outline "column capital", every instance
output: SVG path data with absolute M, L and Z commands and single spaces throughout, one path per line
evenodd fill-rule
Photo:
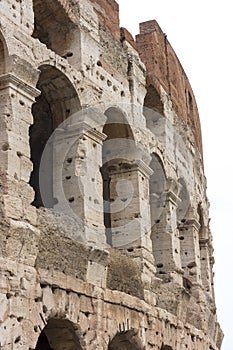
M 83 121 L 73 124 L 69 124 L 67 127 L 65 122 L 55 130 L 54 134 L 54 138 L 55 142 L 62 142 L 65 140 L 69 140 L 69 143 L 79 139 L 81 137 L 86 137 L 91 139 L 95 142 L 101 144 L 105 140 L 107 136 L 103 133 L 96 129 L 91 127 L 90 125 Z
M 0 90 L 10 88 L 23 95 L 27 98 L 33 102 L 34 102 L 35 98 L 41 94 L 41 91 L 30 85 L 26 82 L 14 75 L 10 73 L 9 74 L 5 74 L 0 76 Z
M 191 218 L 189 219 L 188 219 L 183 223 L 179 225 L 179 229 L 182 228 L 192 228 L 196 230 L 198 233 L 199 231 L 201 226 L 199 222 L 196 218 Z

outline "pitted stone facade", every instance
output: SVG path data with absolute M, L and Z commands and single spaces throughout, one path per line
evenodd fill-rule
M 217 320 L 213 280 L 213 251 L 203 166 L 201 131 L 195 98 L 185 73 L 171 46 L 155 20 L 142 23 L 135 41 L 127 30 L 119 27 L 119 5 L 113 0 L 0 0 L 0 196 L 1 233 L 0 248 L 0 349 L 5 350 L 15 349 L 120 350 L 194 350 L 220 349 L 223 335 Z

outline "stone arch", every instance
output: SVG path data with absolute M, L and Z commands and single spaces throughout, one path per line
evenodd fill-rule
M 144 107 L 154 110 L 154 111 L 163 115 L 164 113 L 164 108 L 160 95 L 158 91 L 154 86 L 150 84 L 147 88 L 147 92 L 144 101 Z
M 31 152 L 31 158 L 33 165 L 33 170 L 31 174 L 30 183 L 35 192 L 35 198 L 32 204 L 37 207 L 44 206 L 39 189 L 39 167 L 43 151 L 46 144 L 53 132 L 61 123 L 80 109 L 80 103 L 79 98 L 72 84 L 66 76 L 66 75 L 56 68 L 49 65 L 43 65 L 39 67 L 41 71 L 37 85 L 37 89 L 41 91 L 41 94 L 37 97 L 35 102 L 32 107 L 32 111 L 34 122 L 29 131 Z M 49 156 L 48 167 L 48 178 L 47 185 L 48 200 L 45 207 L 53 207 L 54 203 L 53 188 L 53 172 L 52 168 L 53 160 L 52 148 Z
M 120 108 L 116 107 L 109 107 L 104 113 L 107 118 L 107 119 L 104 126 L 103 131 L 107 136 L 107 139 L 114 139 L 119 138 L 130 139 L 134 140 L 134 136 L 131 127 L 128 122 L 125 114 Z
M 68 6 L 68 2 L 54 0 L 50 1 L 37 0 L 33 0 L 34 20 L 34 28 L 33 37 L 38 39 L 50 49 L 62 57 L 67 58 L 70 64 L 75 64 L 80 61 L 80 31 L 78 27 L 74 22 L 77 18 Z
M 173 350 L 173 348 L 171 346 L 162 344 L 161 349 L 159 350 Z
M 6 70 L 6 66 L 7 62 L 6 62 L 8 54 L 6 44 L 3 36 L 0 31 L 0 76 L 4 74 L 5 74 Z
M 103 128 L 103 132 L 106 136 L 102 149 L 102 170 L 103 188 L 104 210 L 104 223 L 106 231 L 107 242 L 112 246 L 112 231 L 111 233 L 113 216 L 111 209 L 111 202 L 116 199 L 116 191 L 115 187 L 117 184 L 118 180 L 123 179 L 124 167 L 128 167 L 134 160 L 133 156 L 134 150 L 134 135 L 125 115 L 121 109 L 117 107 L 110 107 L 104 113 L 107 119 Z M 121 213 L 115 222 L 115 226 L 120 220 Z
M 114 337 L 109 343 L 108 350 L 143 350 L 144 348 L 140 339 L 138 336 L 138 332 L 136 329 L 132 329 L 127 331 L 122 332 L 118 332 Z
M 161 141 L 162 141 L 164 132 L 165 124 L 166 121 L 164 115 L 164 106 L 159 93 L 156 88 L 152 85 L 147 86 L 147 92 L 144 101 L 144 105 L 143 112 L 146 119 L 146 125 L 149 130 Z
M 78 336 L 75 327 L 73 323 L 67 320 L 55 319 L 50 319 L 45 327 L 42 331 L 38 339 L 35 350 L 69 350 L 73 349 L 78 350 L 82 350 L 79 337 Z

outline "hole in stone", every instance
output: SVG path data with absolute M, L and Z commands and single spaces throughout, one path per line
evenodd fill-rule
M 34 299 L 36 303 L 39 302 L 43 301 L 42 300 L 42 298 L 40 297 L 38 297 Z
M 133 252 L 135 250 L 132 248 L 127 249 L 128 252 Z
M 2 146 L 2 150 L 5 151 L 7 151 L 9 148 L 9 144 L 8 143 L 4 143 Z
M 121 96 L 124 97 L 125 96 L 125 92 L 123 91 L 121 91 Z
M 184 236 L 180 236 L 179 238 L 180 240 L 184 240 Z
M 157 266 L 157 268 L 162 268 L 163 266 L 163 264 L 162 263 L 158 263 Z
M 20 105 L 24 106 L 26 104 L 21 100 L 19 100 Z
M 74 197 L 72 197 L 68 199 L 70 203 L 74 202 L 75 198 L 74 200 Z
M 13 296 L 12 295 L 11 293 L 6 293 L 6 298 L 9 299 Z
M 102 67 L 102 64 L 100 60 L 97 61 L 97 66 Z
M 17 155 L 19 158 L 23 156 L 23 154 L 19 151 L 17 151 Z
M 47 309 L 46 305 L 43 305 L 43 306 L 42 310 L 43 308 L 43 313 L 46 313 L 48 309 Z
M 72 158 L 68 158 L 67 161 L 67 163 L 70 163 L 68 164 L 72 163 L 73 159 Z
M 66 180 L 70 180 L 71 178 L 71 176 L 66 176 L 65 178 Z
M 73 56 L 73 52 L 67 52 L 66 57 L 72 57 Z
M 19 335 L 15 340 L 14 342 L 15 344 L 19 342 L 21 338 Z

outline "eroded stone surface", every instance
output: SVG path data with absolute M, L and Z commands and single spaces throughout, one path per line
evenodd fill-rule
M 220 349 L 223 335 L 217 320 L 213 281 L 213 251 L 203 166 L 200 123 L 195 100 L 190 84 L 170 44 L 155 21 L 140 24 L 140 32 L 135 42 L 127 30 L 119 28 L 118 4 L 113 0 L 104 1 L 96 0 L 25 0 L 19 1 L 1 0 L 0 47 L 0 210 L 1 222 L 0 235 L 0 346 L 1 350 L 20 349 L 66 349 L 109 350 L 124 349 L 193 350 Z M 39 182 L 42 154 L 46 145 L 52 145 L 46 156 L 44 193 Z M 49 137 L 54 131 L 53 144 Z

